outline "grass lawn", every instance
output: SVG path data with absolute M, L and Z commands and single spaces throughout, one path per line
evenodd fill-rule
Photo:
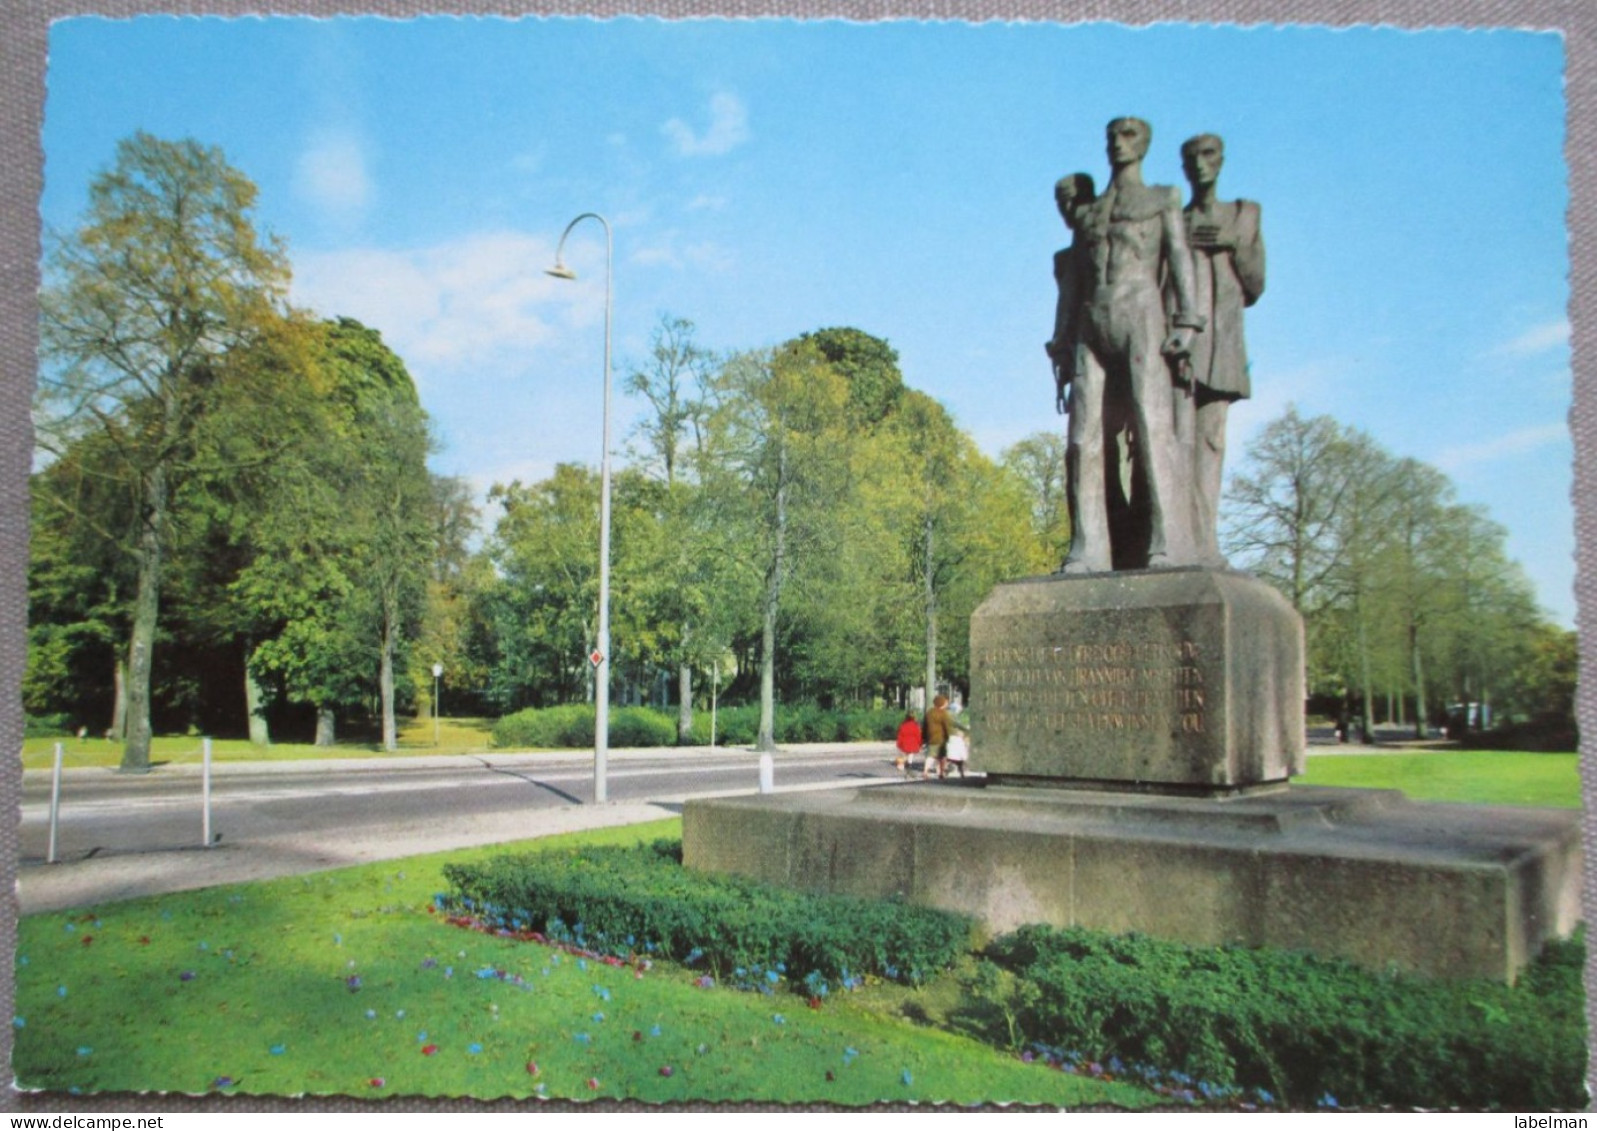
M 1071 1075 L 994 1050 L 969 1038 L 909 1023 L 894 996 L 914 993 L 885 985 L 830 996 L 819 1010 L 790 993 L 761 994 L 695 986 L 697 972 L 663 962 L 644 972 L 450 926 L 428 911 L 433 893 L 444 890 L 440 865 L 530 846 L 557 848 L 574 837 L 380 863 L 327 873 L 25 917 L 19 924 L 14 1071 L 21 1087 L 51 1090 L 454 1096 L 582 1099 L 828 1101 L 855 1106 L 883 1100 L 1149 1106 L 1160 1098 L 1145 1089 Z M 679 834 L 679 821 L 579 835 L 590 843 L 629 843 Z
M 434 745 L 432 719 L 401 719 L 397 751 L 387 755 L 377 742 L 342 742 L 330 748 L 304 743 L 274 743 L 268 747 L 255 746 L 244 739 L 213 739 L 213 761 L 271 761 L 388 756 L 459 755 L 490 752 L 493 719 L 449 718 L 439 719 L 439 743 Z M 55 742 L 62 742 L 64 768 L 120 765 L 122 744 L 91 737 L 83 740 L 71 736 L 60 738 L 29 738 L 24 741 L 22 753 L 24 769 L 51 769 Z M 152 763 L 199 763 L 202 759 L 201 739 L 197 736 L 157 736 L 152 740 Z
M 1294 780 L 1297 784 L 1401 789 L 1413 800 L 1571 808 L 1581 807 L 1578 754 L 1486 751 L 1439 751 L 1420 753 L 1365 755 L 1312 755 L 1307 761 L 1307 773 Z

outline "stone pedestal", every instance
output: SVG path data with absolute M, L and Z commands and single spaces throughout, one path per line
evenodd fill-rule
M 1194 568 L 1030 579 L 999 585 L 971 621 L 972 764 L 987 780 L 687 802 L 683 836 L 685 865 L 811 890 L 910 901 L 970 913 L 996 933 L 1031 922 L 1143 933 L 1184 941 L 1303 949 L 1382 968 L 1390 964 L 1434 975 L 1512 978 L 1547 938 L 1568 933 L 1579 919 L 1581 854 L 1579 812 L 1412 803 L 1395 791 L 1304 789 L 1286 783 L 1305 766 L 1303 632 L 1297 613 L 1269 586 L 1233 571 Z
M 1302 620 L 1278 592 L 1250 576 L 1228 571 L 1193 568 L 1025 579 L 999 585 L 970 618 L 971 712 L 976 761 L 994 780 L 1219 794 L 1286 780 L 1304 769 L 1304 667 Z
M 1389 964 L 1433 975 L 1511 979 L 1547 938 L 1567 934 L 1579 920 L 1581 856 L 1579 812 L 1415 803 L 1392 791 L 1293 787 L 1219 799 L 977 785 L 970 783 L 893 784 L 844 790 L 688 801 L 684 813 L 684 862 L 689 867 L 732 873 L 803 889 L 868 897 L 895 897 L 972 914 L 995 934 L 1030 922 L 1142 933 L 1194 943 L 1264 945 L 1342 957 L 1380 970 Z

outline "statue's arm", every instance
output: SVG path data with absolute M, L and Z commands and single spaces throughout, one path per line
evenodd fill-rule
M 1075 321 L 1081 292 L 1081 284 L 1078 263 L 1079 257 L 1075 248 L 1068 248 L 1055 253 L 1054 272 L 1057 289 L 1056 312 L 1052 336 L 1048 344 L 1050 356 L 1062 362 L 1076 339 Z
M 1260 206 L 1254 202 L 1243 200 L 1238 202 L 1236 245 L 1233 254 L 1234 267 L 1243 292 L 1245 305 L 1252 306 L 1263 293 L 1265 286 L 1265 250 L 1262 238 Z
M 1164 257 L 1167 268 L 1171 294 L 1174 300 L 1173 327 L 1202 331 L 1208 320 L 1197 309 L 1195 280 L 1191 254 L 1187 243 L 1184 219 L 1181 210 L 1179 191 L 1172 188 L 1167 190 L 1168 196 L 1160 211 Z

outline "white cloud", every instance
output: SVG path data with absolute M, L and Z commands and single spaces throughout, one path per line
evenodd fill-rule
M 421 370 L 518 359 L 524 364 L 530 350 L 550 337 L 553 306 L 563 303 L 576 321 L 587 322 L 602 313 L 602 286 L 572 285 L 544 275 L 554 256 L 551 242 L 514 232 L 479 233 L 452 242 L 419 249 L 358 249 L 297 255 L 293 299 L 327 316 L 348 315 L 377 328 L 396 351 Z
M 747 111 L 741 99 L 731 93 L 721 92 L 712 96 L 709 102 L 710 123 L 703 133 L 698 133 L 680 118 L 672 118 L 662 126 L 662 131 L 672 143 L 680 156 L 720 155 L 726 153 L 746 141 L 750 136 Z
M 1458 446 L 1442 450 L 1432 461 L 1438 468 L 1449 473 L 1459 472 L 1480 464 L 1538 449 L 1554 443 L 1569 443 L 1571 436 L 1568 427 L 1560 422 L 1523 428 L 1477 444 Z
M 728 200 L 725 196 L 706 194 L 700 194 L 689 201 L 685 208 L 689 211 L 697 211 L 701 210 L 718 211 L 726 206 Z
M 296 164 L 294 186 L 298 195 L 342 220 L 363 213 L 370 202 L 372 191 L 364 147 L 357 137 L 347 132 L 325 131 L 314 136 Z
M 729 269 L 734 263 L 734 257 L 730 251 L 712 241 L 682 242 L 676 229 L 661 234 L 658 238 L 633 250 L 629 258 L 631 262 L 645 266 L 657 266 L 680 270 L 690 268 L 702 271 L 719 272 Z
M 1567 318 L 1561 318 L 1532 327 L 1517 337 L 1499 346 L 1494 352 L 1510 356 L 1526 356 L 1541 353 L 1554 348 L 1568 347 L 1571 327 Z

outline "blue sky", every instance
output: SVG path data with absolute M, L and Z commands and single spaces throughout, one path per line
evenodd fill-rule
M 216 145 L 261 188 L 259 220 L 288 244 L 299 304 L 373 324 L 408 363 L 443 443 L 433 466 L 477 484 L 543 477 L 559 460 L 598 463 L 604 257 L 597 224 L 578 227 L 565 258 L 584 278 L 574 286 L 544 276 L 560 232 L 577 213 L 599 210 L 614 224 L 616 372 L 643 357 L 661 313 L 693 319 L 702 344 L 718 350 L 764 346 L 824 325 L 855 325 L 893 344 L 908 382 L 940 399 L 991 455 L 1033 431 L 1060 428 L 1042 343 L 1052 328 L 1051 252 L 1065 240 L 1050 195 L 1056 177 L 1081 168 L 1104 180 L 1103 124 L 1129 112 L 1154 124 L 1147 179 L 1181 186 L 1178 143 L 1195 132 L 1221 133 L 1228 148 L 1220 195 L 1261 201 L 1269 260 L 1268 288 L 1247 323 L 1256 397 L 1231 413 L 1232 466 L 1252 434 L 1291 403 L 1365 429 L 1393 453 L 1432 463 L 1504 527 L 1546 610 L 1565 626 L 1574 621 L 1562 43 L 1555 33 L 1189 26 L 544 19 L 212 19 L 63 20 L 52 29 L 44 132 L 46 225 L 70 229 L 83 209 L 87 183 L 135 128 Z M 636 405 L 617 403 L 617 444 Z

